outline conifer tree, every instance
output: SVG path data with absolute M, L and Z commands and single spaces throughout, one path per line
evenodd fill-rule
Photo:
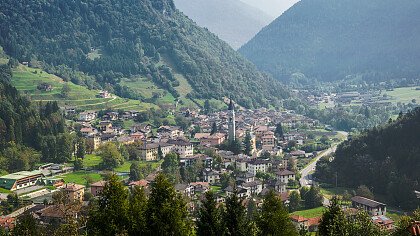
M 146 214 L 147 216 L 148 233 L 152 235 L 190 235 L 192 232 L 192 225 L 186 205 L 181 195 L 177 194 L 171 183 L 165 175 L 161 173 L 156 178 L 154 183 L 152 184 L 151 193 L 148 201 Z
M 89 213 L 89 219 L 87 227 L 89 235 L 117 235 L 125 233 L 130 228 L 129 224 L 130 224 L 128 212 L 129 211 L 128 198 L 128 192 L 125 187 L 120 181 L 116 175 L 112 175 L 109 179 L 102 192 L 97 203 L 94 203 Z
M 341 208 L 340 208 L 338 199 L 335 197 L 331 200 L 329 208 L 323 213 L 320 223 L 318 227 L 319 233 L 319 235 L 326 236 L 333 236 L 337 235 L 344 236 L 348 235 L 347 228 L 347 220 Z
M 250 225 L 247 219 L 245 207 L 241 204 L 243 199 L 239 197 L 237 190 L 235 188 L 234 193 L 226 198 L 226 207 L 225 211 L 223 215 L 223 221 L 226 226 L 226 231 L 228 235 L 236 236 L 249 235 Z
M 296 229 L 292 223 L 289 217 L 288 213 L 280 199 L 275 195 L 274 191 L 270 191 L 265 197 L 260 214 L 256 221 L 259 231 L 259 235 L 266 235 L 291 236 L 298 235 Z
M 249 155 L 251 155 L 252 148 L 251 137 L 250 133 L 247 130 L 246 135 L 244 141 L 245 148 L 244 150 L 244 154 Z
M 205 200 L 201 203 L 203 204 L 199 211 L 198 215 L 198 219 L 196 224 L 197 226 L 197 235 L 202 236 L 218 236 L 224 234 L 224 229 L 223 224 L 221 220 L 221 211 L 217 207 L 217 203 L 213 191 L 209 191 L 205 193 Z
M 148 232 L 147 231 L 147 218 L 146 214 L 147 208 L 147 199 L 144 191 L 143 188 L 139 187 L 140 186 L 136 186 L 132 189 L 131 194 L 129 200 L 129 215 L 131 224 L 129 225 L 131 226 L 129 232 L 130 235 L 143 235 Z

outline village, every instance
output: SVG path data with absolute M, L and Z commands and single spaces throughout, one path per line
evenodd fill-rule
M 299 192 L 301 187 L 308 188 L 316 183 L 311 177 L 317 161 L 347 137 L 340 132 L 332 131 L 326 126 L 317 121 L 287 110 L 279 111 L 265 109 L 249 110 L 238 107 L 231 100 L 225 110 L 204 114 L 198 110 L 180 109 L 176 114 L 186 120 L 188 125 L 184 127 L 173 125 L 162 125 L 157 127 L 147 122 L 139 123 L 135 122 L 140 113 L 133 111 L 120 112 L 114 111 L 103 112 L 66 110 L 66 115 L 75 116 L 74 131 L 86 140 L 86 152 L 94 155 L 105 143 L 113 143 L 134 149 L 136 154 L 129 163 L 141 163 L 148 166 L 148 170 L 134 178 L 132 167 L 122 170 L 114 169 L 111 173 L 116 173 L 129 189 L 138 185 L 147 191 L 159 171 L 164 171 L 162 164 L 168 156 L 175 154 L 178 159 L 175 169 L 181 172 L 174 180 L 176 191 L 187 198 L 190 212 L 195 212 L 204 192 L 211 191 L 216 193 L 218 203 L 223 203 L 227 197 L 236 191 L 243 200 L 245 207 L 252 203 L 258 205 L 262 203 L 262 198 L 273 189 L 287 207 L 290 202 L 291 192 Z M 106 172 L 94 166 L 85 166 L 80 169 L 71 164 L 61 164 L 47 163 L 32 171 L 23 171 L 6 175 L 0 177 L 0 187 L 8 192 L 1 195 L 2 200 L 8 203 L 13 196 L 18 196 L 19 208 L 0 219 L 0 225 L 7 229 L 13 228 L 14 219 L 21 214 L 32 212 L 42 225 L 65 220 L 66 215 L 63 211 L 63 206 L 55 202 L 56 196 L 59 192 L 86 207 L 90 199 L 99 197 L 106 183 Z M 352 200 L 352 209 L 362 206 L 369 210 L 373 221 L 385 228 L 392 229 L 393 221 L 386 217 L 386 205 L 369 199 L 356 196 Z M 291 218 L 297 228 L 302 228 L 316 232 L 320 217 L 307 218 L 302 216 L 291 214 Z M 77 183 L 66 181 L 66 176 L 81 171 L 103 176 L 96 181 L 91 180 Z M 120 124 L 127 121 L 132 125 L 125 130 Z M 82 206 L 75 214 L 82 214 Z

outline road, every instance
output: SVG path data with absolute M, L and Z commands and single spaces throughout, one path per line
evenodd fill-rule
M 313 183 L 312 175 L 311 172 L 315 171 L 316 165 L 319 160 L 323 157 L 328 155 L 336 151 L 338 144 L 334 144 L 331 148 L 324 150 L 323 152 L 316 156 L 314 161 L 310 163 L 310 164 L 300 171 L 301 178 L 299 180 L 301 186 L 311 186 Z M 348 137 L 348 133 L 343 131 L 336 131 L 339 133 L 343 135 L 347 138 Z M 324 197 L 324 203 L 323 201 L 324 206 L 328 206 L 329 204 L 329 200 Z

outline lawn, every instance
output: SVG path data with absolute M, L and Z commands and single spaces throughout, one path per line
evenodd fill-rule
M 211 190 L 216 193 L 220 191 L 221 191 L 221 186 L 211 186 Z
M 413 100 L 411 99 L 416 99 L 417 102 L 420 103 L 420 90 L 417 90 L 415 89 L 419 87 L 405 87 L 401 88 L 397 88 L 392 91 L 387 91 L 383 93 L 386 94 L 392 97 L 392 99 L 391 101 L 396 103 L 398 102 L 405 103 L 409 103 Z
M 322 196 L 323 194 L 326 198 L 330 199 L 334 196 L 339 195 L 342 196 L 347 189 L 347 192 L 352 193 L 350 192 L 354 189 L 341 187 L 333 188 L 325 188 L 321 187 L 320 189 Z
M 102 162 L 102 158 L 99 156 L 92 154 L 87 154 L 83 160 L 83 166 L 86 167 L 95 167 L 99 165 Z
M 69 173 L 59 176 L 57 176 L 63 178 L 66 183 L 74 183 L 84 185 L 86 185 L 87 181 L 86 178 L 91 178 L 92 181 L 95 182 L 102 180 L 102 176 L 98 173 L 85 171 L 78 171 L 70 173 Z
M 324 207 L 319 207 L 317 208 L 305 210 L 299 211 L 297 211 L 289 214 L 292 215 L 296 215 L 301 216 L 307 218 L 311 218 L 323 216 L 322 215 L 325 209 Z
M 114 171 L 119 172 L 130 172 L 130 168 L 131 164 L 135 161 L 125 161 L 124 164 L 116 168 L 114 168 Z M 156 169 L 161 165 L 163 161 L 154 161 L 148 162 L 144 161 L 140 161 L 140 163 L 139 163 L 141 167 L 145 166 L 151 163 L 152 169 Z
M 7 189 L 1 188 L 0 189 L 0 193 L 5 193 L 5 194 L 13 192 Z
M 86 87 L 74 84 L 70 82 L 67 83 L 71 90 L 67 98 L 61 97 L 61 90 L 66 82 L 65 82 L 60 78 L 39 69 L 31 68 L 21 65 L 19 67 L 14 69 L 13 72 L 12 85 L 16 87 L 19 91 L 30 96 L 33 101 L 58 101 L 60 105 L 74 106 L 86 110 L 98 110 L 107 108 L 143 111 L 153 107 L 158 108 L 154 105 L 136 100 L 121 98 L 116 96 L 111 98 L 98 98 L 99 90 L 90 90 Z M 50 91 L 42 91 L 37 89 L 37 86 L 42 83 L 47 83 L 51 85 L 53 89 Z

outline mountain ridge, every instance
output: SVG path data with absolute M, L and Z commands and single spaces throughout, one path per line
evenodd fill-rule
M 420 65 L 419 61 L 420 49 L 417 38 L 420 34 L 420 30 L 411 26 L 420 23 L 420 17 L 416 13 L 420 8 L 420 4 L 414 1 L 406 0 L 396 2 L 388 0 L 382 1 L 348 1 L 317 0 L 313 1 L 303 0 L 296 4 L 260 32 L 251 40 L 239 50 L 243 55 L 256 64 L 259 69 L 270 73 L 280 79 L 287 80 L 292 73 L 303 72 L 307 77 L 327 81 L 344 79 L 348 76 L 361 76 L 368 80 L 379 81 L 397 77 L 416 77 L 420 75 Z

